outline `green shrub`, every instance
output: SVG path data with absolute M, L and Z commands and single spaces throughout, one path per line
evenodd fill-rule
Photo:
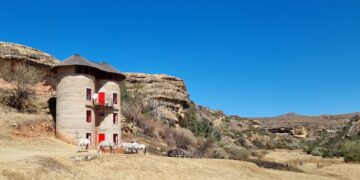
M 360 162 L 360 140 L 354 140 L 352 141 L 348 141 L 341 145 L 339 149 L 341 150 L 344 156 L 344 160 L 347 162 Z
M 263 150 L 264 151 L 260 151 L 256 150 L 255 151 L 251 151 L 250 153 L 252 157 L 256 157 L 257 159 L 261 159 L 265 157 L 266 154 L 268 154 L 268 152 Z
M 211 150 L 210 149 L 210 154 L 209 154 L 211 158 L 220 159 L 228 159 L 229 157 L 226 151 L 222 148 L 215 148 Z
M 318 147 L 314 148 L 311 152 L 311 154 L 314 156 L 322 156 L 323 155 L 322 152 L 322 148 Z
M 341 157 L 342 155 L 341 151 L 340 151 L 336 149 L 329 149 L 323 148 L 321 152 L 322 152 L 322 157 L 324 158 L 328 158 Z
M 268 141 L 266 144 L 266 149 L 272 150 L 275 149 L 275 143 L 272 141 Z
M 240 160 L 244 160 L 248 158 L 249 157 L 249 153 L 246 149 L 239 146 L 235 146 L 235 145 L 234 145 L 231 144 L 227 145 L 223 147 L 228 154 L 229 154 L 229 158 L 231 159 Z
M 256 139 L 253 141 L 252 140 L 252 144 L 256 146 L 257 148 L 262 149 L 266 149 L 267 147 L 267 143 L 266 143 L 263 141 Z
M 293 142 L 293 140 L 289 138 L 285 138 L 287 139 L 276 140 L 272 140 L 266 143 L 265 147 L 268 149 L 287 149 L 291 150 L 295 149 L 299 149 L 301 148 L 299 144 L 295 142 Z
M 195 104 L 191 104 L 189 110 L 186 111 L 185 116 L 182 120 L 179 121 L 179 125 L 182 127 L 189 129 L 194 133 L 194 135 L 203 137 L 216 140 L 217 141 L 221 140 L 221 135 L 220 131 L 216 128 L 214 127 L 213 123 L 205 119 L 202 119 L 198 117 L 196 106 Z
M 345 162 L 360 162 L 360 154 L 352 152 L 345 154 L 344 159 Z

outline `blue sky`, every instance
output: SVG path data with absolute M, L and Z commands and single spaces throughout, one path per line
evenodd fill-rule
M 1 2 L 0 19 L 0 40 L 24 44 L 47 52 L 62 60 L 76 52 L 92 60 L 109 62 L 119 69 L 126 72 L 163 73 L 179 77 L 185 80 L 192 100 L 199 104 L 215 109 L 223 109 L 225 113 L 243 116 L 272 116 L 292 112 L 309 115 L 345 113 L 360 111 L 360 1 L 323 0 L 279 1 L 275 0 L 233 1 L 188 1 L 184 0 L 178 1 L 65 1 L 14 1 Z

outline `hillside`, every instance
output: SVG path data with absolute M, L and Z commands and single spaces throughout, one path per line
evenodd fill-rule
M 185 81 L 177 77 L 161 74 L 126 73 L 128 79 L 120 84 L 121 92 L 122 126 L 122 142 L 136 141 L 147 145 L 150 156 L 102 156 L 92 161 L 86 162 L 75 162 L 73 158 L 80 155 L 74 153 L 76 147 L 59 141 L 54 138 L 55 121 L 53 117 L 54 111 L 50 110 L 56 100 L 56 93 L 54 87 L 54 77 L 49 71 L 43 82 L 36 85 L 34 89 L 36 93 L 32 95 L 31 104 L 32 110 L 27 113 L 20 113 L 2 103 L 10 89 L 9 84 L 0 78 L 0 178 L 8 178 L 13 176 L 19 179 L 24 179 L 28 176 L 60 179 L 67 178 L 105 178 L 123 177 L 135 179 L 158 175 L 160 179 L 168 179 L 173 174 L 177 174 L 176 178 L 187 177 L 194 179 L 209 179 L 214 178 L 237 179 L 242 176 L 246 179 L 311 179 L 336 178 L 351 179 L 344 171 L 343 167 L 348 167 L 349 171 L 357 172 L 358 169 L 344 163 L 343 157 L 355 162 L 360 159 L 358 155 L 360 134 L 360 113 L 337 115 L 307 116 L 291 113 L 275 117 L 249 118 L 227 115 L 220 110 L 212 110 L 197 104 L 192 101 L 186 87 Z M 55 58 L 41 51 L 28 47 L 11 43 L 0 43 L 0 62 L 28 62 L 31 66 L 48 71 L 49 67 L 59 62 Z M 170 149 L 183 149 L 205 159 L 170 159 L 165 156 Z M 335 165 L 340 169 L 338 174 L 330 172 Z M 286 171 L 276 171 L 258 167 L 281 169 Z M 290 170 L 302 171 L 303 173 L 290 172 Z M 283 149 L 285 152 L 278 153 L 277 149 Z M 96 167 L 101 171 L 90 171 Z M 334 158 L 330 160 L 319 156 Z M 49 170 L 48 165 L 56 167 Z M 88 153 L 94 156 L 94 150 Z M 326 167 L 322 167 L 324 161 Z
M 317 175 L 265 169 L 258 167 L 254 164 L 246 162 L 227 160 L 201 159 L 180 159 L 149 155 L 107 155 L 97 156 L 94 150 L 84 153 L 76 153 L 77 147 L 62 142 L 49 136 L 27 138 L 15 137 L 0 133 L 0 179 L 13 179 L 17 180 L 30 179 L 112 179 L 208 179 L 337 179 L 329 176 L 323 176 Z M 81 157 L 89 155 L 96 159 L 89 161 L 83 161 L 75 160 Z
M 286 180 L 293 179 L 317 179 L 359 179 L 358 173 L 360 166 L 353 164 L 345 164 L 339 161 L 333 160 L 323 160 L 299 153 L 295 151 L 274 151 L 264 157 L 269 160 L 283 163 L 300 161 L 304 161 L 304 165 L 298 166 L 305 172 L 301 173 L 260 168 L 252 163 L 241 161 L 213 159 L 182 159 L 160 156 L 137 154 L 139 155 L 97 155 L 95 149 L 88 152 L 76 153 L 77 147 L 58 140 L 51 134 L 52 130 L 45 123 L 51 123 L 46 115 L 42 114 L 36 115 L 32 115 L 14 112 L 6 112 L 2 111 L 0 115 L 0 179 L 13 179 L 17 180 L 34 179 L 150 179 L 265 179 L 282 179 Z M 90 156 L 93 159 L 89 161 L 80 160 L 84 157 Z M 315 164 L 321 164 L 322 168 L 317 168 Z M 27 129 L 27 127 L 33 127 L 33 129 Z

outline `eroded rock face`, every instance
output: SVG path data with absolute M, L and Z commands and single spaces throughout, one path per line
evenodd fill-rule
M 29 61 L 39 65 L 49 66 L 50 67 L 60 62 L 54 57 L 46 53 L 36 49 L 22 45 L 13 43 L 4 42 L 0 42 L 0 60 L 1 60 L 24 61 L 29 62 Z
M 223 111 L 219 110 L 212 110 L 210 109 L 199 105 L 196 109 L 198 113 L 199 117 L 199 118 L 204 119 L 213 123 L 215 127 L 219 127 L 224 119 L 226 118 L 226 116 Z
M 54 90 L 55 83 L 56 83 L 52 75 L 49 71 L 50 67 L 59 63 L 59 60 L 52 56 L 46 53 L 36 49 L 29 47 L 23 45 L 5 42 L 0 42 L 0 66 L 7 63 L 13 66 L 19 63 L 27 63 L 44 71 L 48 72 L 44 78 L 44 80 L 33 87 L 34 91 L 38 94 L 52 94 Z M 0 89 L 10 89 L 11 85 L 0 77 Z
M 162 74 L 154 74 L 132 73 L 127 73 L 126 86 L 128 92 L 133 96 L 137 96 L 141 98 L 144 106 L 148 108 L 150 112 L 154 115 L 156 119 L 161 120 L 167 122 L 171 124 L 178 124 L 180 119 L 184 118 L 185 109 L 189 107 L 190 102 L 188 92 L 187 94 L 186 86 L 183 80 L 175 77 Z
M 293 135 L 295 137 L 302 138 L 306 138 L 308 134 L 308 132 L 306 128 L 302 126 L 298 126 L 300 127 L 294 127 L 291 131 L 290 129 L 291 135 Z
M 353 122 L 352 122 L 350 127 L 346 135 L 348 137 L 350 137 L 355 136 L 360 134 L 360 121 L 355 121 Z

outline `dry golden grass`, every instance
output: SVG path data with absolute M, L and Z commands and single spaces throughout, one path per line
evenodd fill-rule
M 27 138 L 14 140 L 10 137 L 0 139 L 0 179 L 317 179 L 328 179 L 327 177 L 309 174 L 263 169 L 251 163 L 238 161 L 226 160 L 202 159 L 180 159 L 149 155 L 103 155 L 94 160 L 78 162 L 74 160 L 73 156 L 79 156 L 76 152 L 76 147 L 62 142 L 53 138 Z M 89 152 L 80 154 L 80 155 L 91 154 L 96 155 L 95 150 Z
M 305 153 L 300 150 L 275 150 L 277 151 L 272 151 L 266 155 L 265 155 L 264 159 L 270 161 L 284 163 L 290 166 L 295 167 L 303 171 L 308 174 L 318 175 L 325 177 L 333 177 L 337 179 L 343 179 L 356 180 L 360 179 L 360 164 L 356 164 L 344 163 L 343 158 L 333 158 L 335 159 L 328 158 L 324 158 L 312 156 Z
M 282 179 L 286 180 L 301 179 L 314 179 L 318 180 L 325 179 L 360 179 L 360 177 L 352 174 L 360 173 L 360 166 L 349 164 L 335 164 L 318 168 L 312 162 L 300 167 L 307 173 L 299 173 L 258 168 L 255 164 L 247 162 L 227 160 L 201 159 L 180 159 L 149 155 L 101 155 L 97 159 L 90 161 L 83 161 L 79 162 L 74 160 L 74 156 L 91 155 L 97 155 L 93 149 L 86 153 L 76 154 L 77 147 L 67 144 L 56 139 L 50 135 L 43 137 L 30 136 L 32 137 L 14 136 L 11 128 L 11 123 L 27 122 L 36 120 L 39 116 L 9 113 L 4 115 L 0 115 L 0 180 L 5 179 L 97 179 L 237 179 Z M 275 158 L 277 162 L 287 162 L 296 159 L 303 159 L 308 157 L 298 152 L 294 154 L 288 150 L 283 152 L 271 152 L 264 157 L 267 158 Z M 150 144 L 147 139 L 141 139 L 141 142 L 145 141 Z M 157 144 L 155 146 L 163 147 Z M 131 139 L 134 137 L 126 137 Z

